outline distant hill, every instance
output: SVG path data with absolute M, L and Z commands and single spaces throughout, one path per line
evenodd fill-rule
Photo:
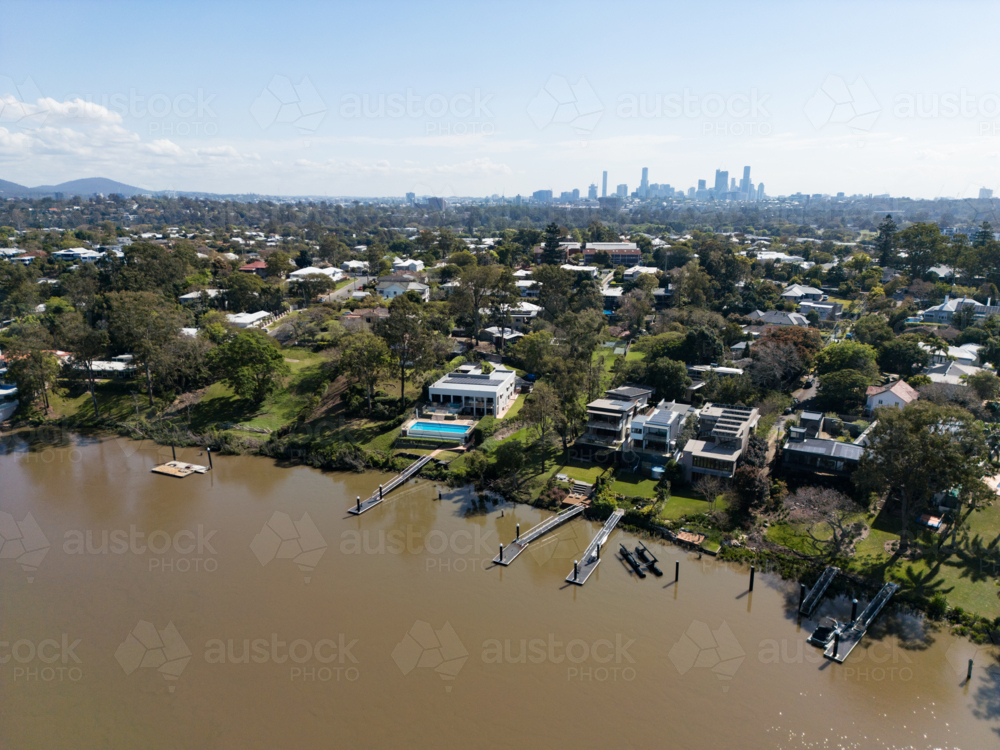
M 0 197 L 24 197 L 30 194 L 30 188 L 5 180 L 0 180 Z
M 39 197 L 56 193 L 62 193 L 66 196 L 78 196 L 85 197 L 100 193 L 106 195 L 113 193 L 117 193 L 127 197 L 152 192 L 105 178 L 86 178 L 66 182 L 55 185 L 45 185 L 32 188 L 21 188 L 28 191 L 24 197 Z

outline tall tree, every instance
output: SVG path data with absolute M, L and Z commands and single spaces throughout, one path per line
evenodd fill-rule
M 351 337 L 341 359 L 342 366 L 346 373 L 357 382 L 365 387 L 369 411 L 372 407 L 372 401 L 374 389 L 387 369 L 391 361 L 388 347 L 383 339 L 370 333 L 362 332 Z
M 100 417 L 99 405 L 96 396 L 96 383 L 93 367 L 94 361 L 99 359 L 106 352 L 109 342 L 109 337 L 106 330 L 93 328 L 87 324 L 82 316 L 74 316 L 60 326 L 60 341 L 63 347 L 72 354 L 74 365 L 83 367 L 85 371 L 86 381 L 95 411 L 95 416 Z
M 893 266 L 897 258 L 895 248 L 895 238 L 898 228 L 892 217 L 888 213 L 878 227 L 878 234 L 875 241 L 875 253 L 880 266 L 884 267 Z
M 389 304 L 389 316 L 377 322 L 375 331 L 386 343 L 400 376 L 400 404 L 404 403 L 406 371 L 409 366 L 416 373 L 428 367 L 431 349 L 421 315 L 421 307 L 405 296 L 398 296 Z
M 544 234 L 545 240 L 542 248 L 541 263 L 548 265 L 561 265 L 564 261 L 563 252 L 560 246 L 559 241 L 560 231 L 558 225 L 553 222 L 546 227 Z

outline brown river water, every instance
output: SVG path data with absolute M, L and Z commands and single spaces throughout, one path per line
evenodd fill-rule
M 615 530 L 596 572 L 582 588 L 564 582 L 598 525 L 579 518 L 533 544 L 507 569 L 491 565 L 498 546 L 550 514 L 523 506 L 481 504 L 471 490 L 446 490 L 440 502 L 433 480 L 410 482 L 360 518 L 345 513 L 357 494 L 366 498 L 386 475 L 325 473 L 256 457 L 214 456 L 214 472 L 180 479 L 150 473 L 171 451 L 147 442 L 68 435 L 56 446 L 7 435 L 0 448 L 0 748 L 494 748 L 499 746 L 590 748 L 995 748 L 1000 746 L 1000 672 L 994 655 L 902 611 L 888 611 L 843 665 L 828 662 L 806 641 L 814 622 L 796 622 L 797 587 L 761 571 L 748 595 L 748 570 L 650 541 L 666 575 L 638 580 L 615 555 L 620 541 L 635 547 L 636 536 Z M 819 614 L 849 615 L 849 601 L 825 602 Z M 183 449 L 177 458 L 207 464 L 197 449 Z M 975 660 L 972 680 L 964 681 L 969 657 Z

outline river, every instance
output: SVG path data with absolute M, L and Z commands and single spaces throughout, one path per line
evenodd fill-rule
M 761 572 L 749 594 L 747 569 L 650 542 L 666 575 L 637 580 L 612 553 L 637 539 L 620 528 L 613 533 L 598 569 L 583 588 L 563 581 L 599 525 L 576 518 L 503 569 L 490 564 L 499 547 L 549 514 L 529 507 L 483 503 L 468 489 L 439 491 L 434 481 L 416 479 L 360 518 L 345 513 L 357 495 L 368 496 L 385 474 L 330 474 L 256 457 L 213 456 L 214 471 L 181 479 L 150 473 L 171 451 L 146 442 L 67 435 L 52 443 L 5 435 L 0 455 L 0 748 L 493 748 L 514 743 L 524 747 L 818 748 L 989 748 L 1000 744 L 1000 675 L 994 655 L 908 614 L 890 610 L 843 665 L 826 662 L 806 640 L 814 623 L 796 621 L 797 587 Z M 850 614 L 848 601 L 827 601 L 819 614 Z M 207 465 L 199 449 L 182 449 L 177 458 Z M 971 683 L 964 680 L 969 657 L 975 661 Z

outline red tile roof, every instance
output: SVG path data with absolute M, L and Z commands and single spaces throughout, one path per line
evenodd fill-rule
M 869 386 L 866 392 L 866 396 L 871 396 L 886 392 L 891 392 L 898 397 L 905 403 L 909 403 L 919 398 L 919 393 L 903 380 L 898 380 L 888 385 L 882 386 Z

